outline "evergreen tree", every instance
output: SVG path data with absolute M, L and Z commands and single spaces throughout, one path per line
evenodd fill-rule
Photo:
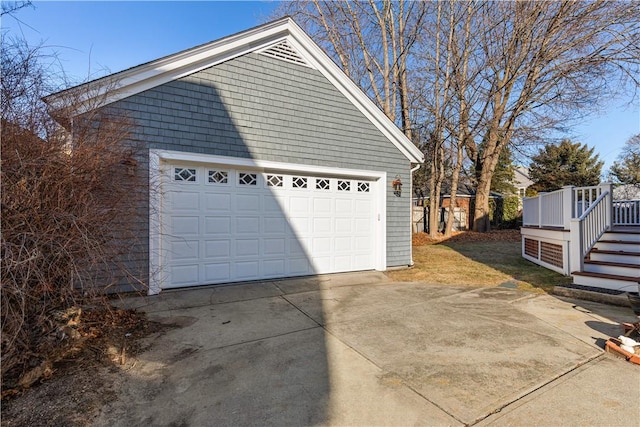
M 511 149 L 507 146 L 501 152 L 491 182 L 491 191 L 505 195 L 516 194 L 516 189 L 514 185 L 515 175 L 515 166 L 513 162 Z
M 601 171 L 603 164 L 596 153 L 594 156 L 594 149 L 579 143 L 573 143 L 565 138 L 559 145 L 549 144 L 545 145 L 536 156 L 532 158 L 529 175 L 534 182 L 533 189 L 540 192 L 556 191 L 566 185 L 587 186 L 599 184 Z
M 640 186 L 640 134 L 632 136 L 626 143 L 616 162 L 612 166 L 609 174 L 610 178 L 614 183 Z

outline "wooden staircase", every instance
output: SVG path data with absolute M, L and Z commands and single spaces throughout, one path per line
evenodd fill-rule
M 572 272 L 574 284 L 628 292 L 638 292 L 638 286 L 640 282 L 640 226 L 625 226 L 623 227 L 616 227 L 611 231 L 605 232 L 586 256 L 584 260 L 582 271 Z

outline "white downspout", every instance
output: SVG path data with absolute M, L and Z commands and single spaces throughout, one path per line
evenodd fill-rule
M 411 238 L 413 233 L 413 193 L 413 173 L 417 171 L 421 166 L 421 164 L 417 164 L 415 167 L 410 170 L 410 234 Z M 410 250 L 410 266 L 414 266 L 413 255 L 413 250 L 412 239 L 411 239 Z

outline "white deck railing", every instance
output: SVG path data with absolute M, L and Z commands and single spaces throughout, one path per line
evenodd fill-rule
M 584 258 L 591 249 L 604 233 L 612 227 L 611 214 L 611 200 L 612 194 L 608 191 L 604 191 L 594 200 L 589 202 L 589 207 L 577 218 L 572 219 L 571 223 L 570 234 L 571 238 L 569 243 L 570 253 L 570 265 L 572 271 L 583 271 Z
M 604 233 L 616 226 L 640 226 L 640 200 L 632 200 L 612 201 L 612 184 L 606 183 L 598 186 L 582 187 L 568 186 L 554 192 L 542 193 L 535 197 L 523 198 L 523 224 L 525 228 L 533 228 L 544 229 L 537 232 L 543 232 L 549 234 L 546 238 L 551 239 L 557 243 L 561 241 L 566 242 L 562 271 L 567 275 L 574 271 L 582 271 L 584 258 Z M 524 237 L 531 236 L 533 231 L 523 232 Z M 523 243 L 523 255 L 525 249 Z
M 618 225 L 625 226 L 640 225 L 640 200 L 620 200 L 618 201 L 613 201 L 613 224 Z

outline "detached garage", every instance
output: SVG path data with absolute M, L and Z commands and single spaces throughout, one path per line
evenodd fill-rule
M 148 222 L 138 226 L 143 241 L 131 258 L 131 268 L 148 281 L 150 295 L 162 289 L 351 271 L 378 270 L 411 264 L 411 168 L 423 161 L 422 154 L 289 17 L 49 96 L 46 101 L 54 107 L 80 92 L 100 93 L 100 88 L 116 84 L 97 108 L 108 107 L 130 117 L 135 123 L 130 142 L 147 147 L 136 167 L 136 173 L 148 173 L 148 196 L 141 207 L 148 211 Z M 405 183 L 403 191 L 394 191 L 393 181 Z

